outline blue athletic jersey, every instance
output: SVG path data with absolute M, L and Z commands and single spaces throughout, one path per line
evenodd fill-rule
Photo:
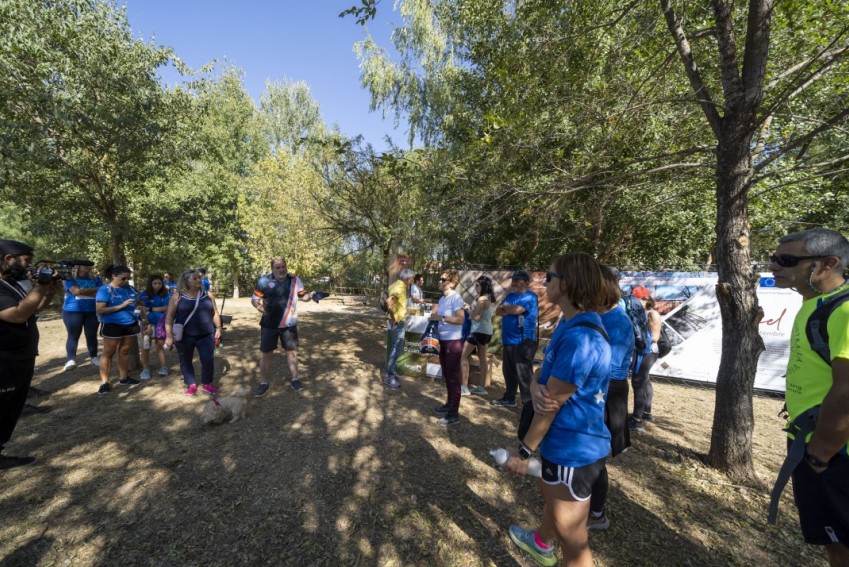
M 163 285 L 170 290 L 176 290 L 177 285 L 176 282 L 170 281 L 172 282 L 164 282 L 163 280 Z
M 95 300 L 99 303 L 106 303 L 108 307 L 115 307 L 123 303 L 128 299 L 138 300 L 138 294 L 134 288 L 128 285 L 119 288 L 115 288 L 108 284 L 99 288 Z M 110 323 L 127 326 L 135 324 L 137 321 L 135 313 L 135 304 L 133 303 L 118 311 L 99 316 L 103 323 Z
M 629 317 L 622 307 L 618 305 L 613 309 L 601 315 L 603 326 L 610 339 L 611 355 L 611 380 L 625 380 L 628 376 L 635 349 L 635 344 L 632 325 Z
M 536 340 L 536 331 L 538 312 L 538 299 L 535 293 L 529 290 L 520 295 L 513 293 L 508 294 L 501 304 L 506 305 L 521 305 L 526 311 L 519 315 L 504 315 L 501 320 L 502 334 L 502 342 L 506 345 L 519 345 L 525 340 Z
M 95 289 L 101 287 L 103 283 L 99 276 L 95 278 L 79 278 L 64 281 L 65 296 L 63 307 L 63 311 L 72 312 L 83 312 L 90 313 L 96 311 L 96 302 L 94 296 L 74 296 L 69 290 L 75 286 L 81 289 Z
M 548 460 L 565 467 L 586 466 L 608 455 L 610 451 L 610 434 L 604 422 L 605 402 L 609 381 L 611 361 L 611 350 L 607 341 L 596 329 L 575 325 L 582 320 L 602 327 L 601 317 L 595 313 L 585 312 L 559 324 L 545 352 L 539 383 L 545 386 L 551 377 L 576 385 L 577 389 L 560 409 L 539 448 L 541 455 Z
M 164 296 L 160 295 L 148 296 L 147 292 L 143 291 L 139 296 L 139 304 L 144 305 L 147 310 L 147 320 L 151 325 L 156 326 L 165 314 L 165 312 L 155 312 L 151 310 L 154 308 L 167 307 L 170 297 L 170 293 Z

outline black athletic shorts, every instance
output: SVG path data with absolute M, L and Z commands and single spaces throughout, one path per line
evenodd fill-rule
M 263 353 L 273 352 L 277 347 L 278 341 L 286 351 L 293 351 L 298 349 L 299 342 L 298 337 L 297 326 L 291 326 L 282 328 L 273 328 L 261 327 L 261 338 L 260 351 Z
M 131 336 L 138 335 L 141 331 L 139 324 L 127 325 L 123 325 L 112 323 L 102 323 L 100 333 L 103 338 L 114 339 L 120 339 Z
M 631 446 L 630 433 L 628 425 L 628 400 L 630 387 L 627 379 L 617 380 L 611 379 L 609 382 L 607 400 L 605 404 L 605 423 L 611 434 L 611 458 L 623 452 Z
M 598 460 L 588 465 L 580 467 L 564 467 L 541 457 L 542 471 L 542 480 L 549 485 L 565 484 L 573 498 L 578 501 L 586 501 L 591 497 L 593 485 L 601 473 L 605 465 L 606 457 Z
M 803 537 L 808 544 L 823 545 L 839 542 L 849 547 L 849 458 L 845 455 L 836 455 L 827 469 L 821 473 L 816 473 L 805 460 L 800 463 L 792 475 L 794 499 L 799 513 L 799 518 Z
M 466 339 L 468 343 L 476 346 L 479 345 L 488 345 L 492 339 L 492 335 L 490 334 L 479 333 L 475 332 L 470 334 Z

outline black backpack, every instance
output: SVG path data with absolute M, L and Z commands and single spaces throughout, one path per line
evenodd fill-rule
M 632 324 L 635 342 L 635 348 L 637 353 L 643 353 L 647 346 L 647 338 L 649 333 L 647 316 L 645 310 L 640 300 L 633 296 L 629 295 L 624 297 L 625 310 Z
M 672 344 L 665 324 L 661 323 L 661 332 L 660 337 L 658 341 L 658 358 L 663 358 L 670 352 L 672 348 Z
M 833 311 L 849 299 L 849 287 L 824 300 L 811 314 L 806 324 L 806 334 L 812 350 L 818 354 L 830 367 L 831 361 L 829 343 L 829 336 L 827 326 L 828 319 Z

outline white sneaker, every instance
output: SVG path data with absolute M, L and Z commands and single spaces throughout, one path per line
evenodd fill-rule
M 68 360 L 65 364 L 63 370 L 63 371 L 67 371 L 72 369 L 76 367 L 77 365 L 75 361 L 76 360 Z
M 168 375 L 169 371 L 167 367 L 161 367 L 159 371 L 159 375 L 164 377 Z
M 146 369 L 141 372 L 140 377 L 141 380 L 149 380 L 151 377 L 151 373 L 149 369 Z
M 471 393 L 468 387 L 468 386 L 461 385 L 461 396 L 467 396 Z
M 98 367 L 99 367 L 100 362 L 100 358 L 97 356 L 90 358 L 90 360 L 92 365 Z

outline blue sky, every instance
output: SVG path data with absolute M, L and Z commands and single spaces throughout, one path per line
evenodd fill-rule
M 342 132 L 349 136 L 360 134 L 378 150 L 388 148 L 383 139 L 388 134 L 402 147 L 406 146 L 406 123 L 394 130 L 392 112 L 383 120 L 381 111 L 369 112 L 370 94 L 360 86 L 358 61 L 353 51 L 353 44 L 365 37 L 365 30 L 350 16 L 339 19 L 338 14 L 346 8 L 359 4 L 359 0 L 203 0 L 119 0 L 126 8 L 129 21 L 135 35 L 170 47 L 194 70 L 213 60 L 226 61 L 242 69 L 246 88 L 257 101 L 267 80 L 302 80 L 309 84 L 314 98 L 319 102 L 323 118 L 327 124 L 338 124 Z M 391 31 L 401 20 L 400 15 L 392 10 L 392 2 L 385 1 L 380 4 L 377 18 L 366 25 L 379 46 L 389 47 Z M 174 82 L 180 76 L 166 71 L 162 75 L 166 83 Z

